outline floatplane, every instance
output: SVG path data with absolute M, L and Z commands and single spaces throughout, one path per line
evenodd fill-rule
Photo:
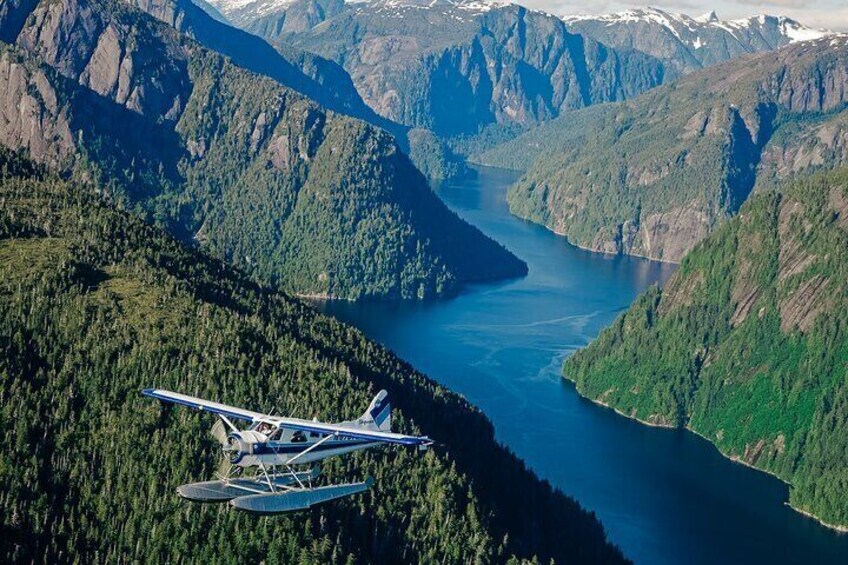
M 213 436 L 221 445 L 224 456 L 223 465 L 217 472 L 218 480 L 187 484 L 177 487 L 177 493 L 183 498 L 198 502 L 229 502 L 235 509 L 260 514 L 274 514 L 306 509 L 318 504 L 363 492 L 372 486 L 374 480 L 369 477 L 363 482 L 322 486 L 312 485 L 321 473 L 318 467 L 298 471 L 301 467 L 328 458 L 387 444 L 415 446 L 424 451 L 434 442 L 425 436 L 412 436 L 391 432 L 391 408 L 386 391 L 380 391 L 374 398 L 365 413 L 357 419 L 333 424 L 264 414 L 161 389 L 144 389 L 142 394 L 165 402 L 188 407 L 217 415 L 218 419 L 211 430 Z M 244 430 L 236 427 L 233 420 L 250 422 Z

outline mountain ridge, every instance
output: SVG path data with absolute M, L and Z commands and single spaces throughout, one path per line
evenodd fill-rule
M 560 18 L 512 4 L 443 1 L 377 2 L 346 3 L 327 0 L 296 0 L 277 16 L 237 19 L 242 28 L 262 36 L 272 42 L 290 44 L 340 63 L 351 75 L 361 96 L 378 114 L 408 126 L 429 129 L 442 138 L 477 135 L 486 128 L 513 124 L 532 125 L 568 110 L 600 102 L 625 99 L 662 82 L 664 70 L 654 57 L 629 50 L 616 50 L 568 31 Z
M 13 148 L 28 147 L 33 157 L 91 182 L 110 197 L 146 214 L 186 240 L 194 239 L 265 281 L 279 284 L 291 291 L 349 297 L 419 298 L 455 293 L 461 281 L 476 281 L 491 275 L 519 276 L 527 270 L 523 263 L 448 210 L 386 132 L 365 123 L 327 111 L 277 82 L 249 73 L 127 4 L 103 0 L 64 0 L 60 2 L 37 2 L 18 34 L 15 46 L 4 47 L 5 120 L 0 123 L 1 142 Z M 454 239 L 473 243 L 471 248 L 452 245 Z M 67 29 L 80 29 L 86 32 L 64 35 Z
M 563 376 L 575 382 L 580 393 L 627 416 L 654 425 L 689 428 L 714 444 L 726 456 L 771 473 L 790 485 L 789 505 L 832 528 L 848 531 L 848 500 L 845 495 L 848 478 L 848 461 L 844 428 L 848 413 L 845 347 L 848 229 L 848 169 L 838 168 L 829 172 L 800 175 L 753 195 L 737 216 L 726 222 L 691 251 L 663 289 L 653 288 L 645 293 L 589 346 L 577 352 L 564 363 Z
M 714 11 L 697 18 L 651 7 L 609 14 L 568 16 L 562 17 L 567 25 L 576 32 L 584 34 L 613 47 L 629 47 L 649 54 L 663 61 L 668 68 L 683 74 L 749 53 L 776 49 L 796 42 L 822 38 L 833 33 L 828 31 L 812 29 L 790 18 L 763 14 L 735 20 L 720 20 Z
M 582 110 L 522 136 L 481 157 L 484 163 L 496 165 L 532 161 L 524 176 L 509 189 L 508 198 L 512 212 L 566 235 L 574 243 L 597 251 L 632 254 L 676 262 L 726 218 L 733 215 L 750 193 L 803 170 L 814 170 L 845 161 L 844 130 L 848 73 L 848 36 L 835 35 L 729 61 L 691 74 L 627 102 Z
M 140 561 L 208 563 L 226 557 L 241 561 L 345 563 L 475 561 L 623 563 L 624 557 L 608 543 L 597 519 L 531 473 L 519 459 L 495 440 L 493 427 L 481 412 L 347 325 L 321 315 L 301 301 L 254 282 L 248 276 L 106 202 L 83 185 L 62 179 L 0 148 L 0 421 L 14 431 L 1 457 L 0 554 L 5 561 Z M 193 505 L 175 495 L 175 485 L 212 477 L 221 455 L 218 445 L 208 434 L 211 419 L 193 411 L 160 406 L 139 394 L 147 386 L 161 386 L 256 409 L 272 406 L 297 416 L 341 419 L 360 412 L 377 389 L 391 393 L 394 429 L 433 435 L 440 445 L 424 454 L 406 449 L 386 449 L 323 461 L 322 472 L 336 480 L 362 480 L 364 472 L 377 479 L 372 491 L 301 514 L 261 519 L 214 505 Z

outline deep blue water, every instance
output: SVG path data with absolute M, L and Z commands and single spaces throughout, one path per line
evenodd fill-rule
M 538 473 L 598 515 L 612 540 L 636 563 L 848 563 L 848 535 L 837 535 L 786 507 L 787 487 L 775 478 L 724 459 L 709 443 L 686 431 L 651 428 L 625 418 L 580 397 L 560 376 L 563 358 L 587 344 L 649 285 L 665 281 L 674 267 L 635 258 L 605 256 L 580 250 L 548 231 L 510 216 L 505 204 L 505 188 L 516 176 L 506 171 L 480 169 L 478 178 L 439 185 L 436 192 L 459 214 L 529 263 L 529 276 L 505 283 L 472 287 L 454 299 L 420 304 L 331 302 L 318 305 L 321 309 L 358 327 L 449 388 L 460 393 L 482 409 L 494 423 L 498 439 L 510 447 Z

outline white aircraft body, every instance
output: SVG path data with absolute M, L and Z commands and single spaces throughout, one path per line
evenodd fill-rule
M 183 485 L 176 490 L 181 497 L 200 502 L 230 502 L 236 509 L 265 514 L 280 513 L 308 508 L 314 505 L 367 490 L 374 482 L 369 478 L 360 483 L 355 483 L 314 487 L 311 482 L 319 476 L 318 468 L 299 471 L 294 467 L 386 444 L 414 446 L 425 449 L 434 442 L 427 437 L 410 436 L 391 432 L 391 407 L 385 390 L 377 394 L 364 414 L 356 420 L 333 424 L 264 414 L 161 389 L 144 389 L 142 394 L 159 400 L 216 414 L 219 418 L 211 432 L 221 445 L 226 458 L 224 468 L 219 474 L 219 480 Z M 248 427 L 240 431 L 232 420 L 248 421 Z

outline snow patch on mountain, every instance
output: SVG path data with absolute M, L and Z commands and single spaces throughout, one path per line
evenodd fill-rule
M 738 38 L 739 34 L 755 31 L 764 26 L 771 20 L 775 21 L 781 32 L 791 43 L 821 38 L 833 32 L 824 30 L 809 28 L 790 18 L 779 16 L 760 15 L 736 20 L 720 20 L 714 10 L 695 18 L 681 13 L 668 12 L 657 8 L 649 7 L 644 9 L 633 9 L 611 14 L 565 16 L 561 19 L 568 23 L 592 21 L 602 22 L 609 26 L 624 24 L 645 23 L 661 26 L 683 41 L 682 32 L 687 31 L 696 33 L 700 30 L 713 29 L 721 29 Z M 696 49 L 704 45 L 699 37 L 687 41 Z
M 498 0 L 346 0 L 346 4 L 372 7 L 380 9 L 449 9 L 453 8 L 472 13 L 483 13 L 499 7 L 510 5 L 511 3 Z M 226 16 L 237 14 L 251 13 L 256 16 L 261 16 L 272 13 L 284 11 L 297 0 L 206 0 L 219 11 Z

